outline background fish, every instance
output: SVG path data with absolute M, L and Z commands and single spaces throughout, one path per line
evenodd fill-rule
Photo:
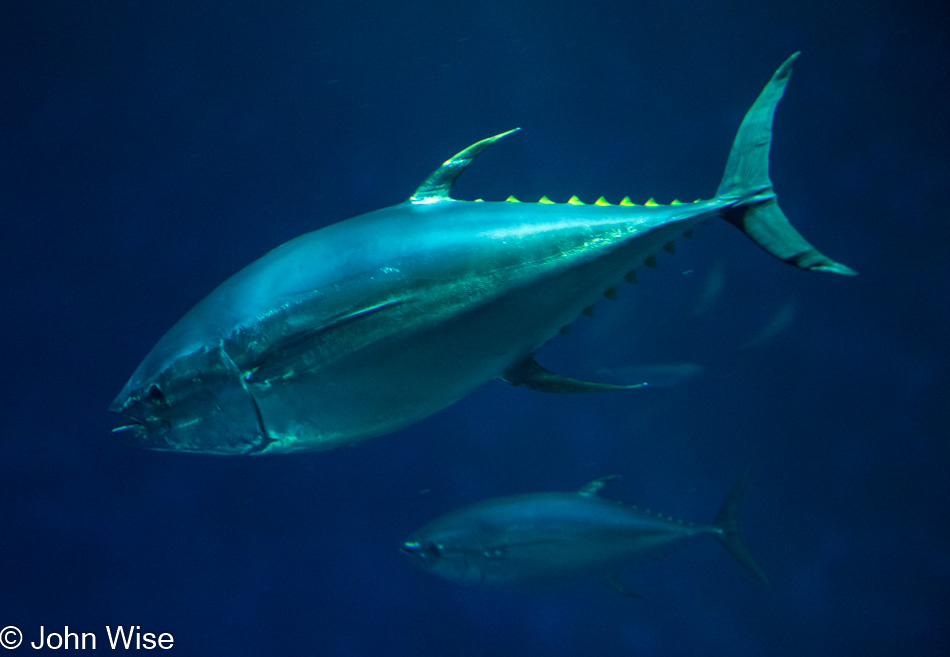
M 737 513 L 748 482 L 748 468 L 730 490 L 712 524 L 698 525 L 603 499 L 596 494 L 611 477 L 594 480 L 574 493 L 538 493 L 491 499 L 456 511 L 431 522 L 410 536 L 400 547 L 414 562 L 433 574 L 462 583 L 537 585 L 587 577 L 596 577 L 626 592 L 617 574 L 625 567 L 664 554 L 690 539 L 707 534 L 714 535 L 736 560 L 762 581 L 767 582 L 767 578 L 744 544 L 737 524 Z

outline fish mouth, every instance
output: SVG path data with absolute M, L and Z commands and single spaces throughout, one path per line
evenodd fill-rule
M 141 442 L 147 438 L 149 433 L 147 428 L 144 424 L 133 420 L 133 423 L 120 426 L 112 429 L 111 434 L 114 439 L 126 441 Z
M 413 541 L 406 541 L 399 546 L 399 552 L 403 555 L 415 566 L 425 569 L 427 569 L 427 562 L 420 543 Z
M 148 429 L 145 422 L 129 415 L 126 412 L 129 406 L 129 397 L 121 392 L 112 402 L 107 410 L 111 413 L 120 416 L 129 423 L 116 427 L 110 431 L 113 438 L 122 439 L 140 439 L 145 437 L 148 433 Z
M 115 440 L 151 449 L 170 449 L 165 438 L 171 428 L 170 423 L 163 421 L 154 421 L 146 422 L 127 417 L 128 423 L 111 429 L 111 436 Z
M 110 413 L 121 416 L 125 424 L 116 427 L 111 430 L 111 434 L 114 439 L 144 446 L 149 446 L 159 442 L 164 442 L 164 437 L 172 427 L 167 421 L 159 419 L 137 417 L 135 400 L 130 395 L 125 388 L 111 403 L 108 409 Z
M 443 556 L 444 545 L 431 541 L 422 541 L 408 540 L 401 544 L 399 549 L 401 553 L 409 557 L 412 562 L 421 567 L 428 569 Z
M 421 547 L 419 543 L 415 541 L 405 541 L 399 548 L 400 552 L 407 555 L 412 556 L 418 556 L 420 551 Z

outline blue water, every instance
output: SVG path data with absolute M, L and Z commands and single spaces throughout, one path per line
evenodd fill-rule
M 950 594 L 950 395 L 947 304 L 950 162 L 947 23 L 937 3 L 867 2 L 443 2 L 90 2 L 6 2 L 0 10 L 0 321 L 2 336 L 0 396 L 0 627 L 18 626 L 32 642 L 41 630 L 96 633 L 99 650 L 108 650 L 105 627 L 140 625 L 143 632 L 169 632 L 180 655 L 944 655 Z M 771 174 L 786 214 L 821 250 L 862 273 L 855 279 L 797 271 L 771 259 L 725 223 L 705 227 L 648 271 L 539 353 L 543 365 L 580 377 L 644 365 L 697 364 L 701 372 L 652 389 L 596 396 L 554 397 L 492 382 L 453 407 L 400 432 L 343 451 L 274 458 L 220 458 L 141 451 L 112 441 L 106 407 L 152 344 L 193 304 L 242 265 L 297 234 L 404 199 L 437 164 L 474 141 L 520 125 L 524 130 L 487 151 L 457 185 L 460 198 L 655 198 L 661 202 L 712 195 L 740 118 L 778 65 L 795 50 L 804 51 L 776 117 Z M 709 521 L 734 476 L 751 461 L 755 469 L 741 518 L 747 543 L 773 581 L 763 587 L 711 539 L 623 574 L 642 599 L 629 599 L 593 581 L 535 593 L 460 587 L 413 568 L 396 549 L 406 535 L 437 515 L 487 497 L 540 490 L 571 490 L 598 476 L 621 474 L 604 495 L 695 521 Z

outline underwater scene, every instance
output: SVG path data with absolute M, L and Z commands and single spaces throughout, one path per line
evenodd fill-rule
M 301 656 L 414 655 L 942 655 L 950 643 L 950 314 L 947 304 L 950 166 L 950 28 L 936 2 L 615 2 L 61 2 L 5 3 L 0 22 L 0 248 L 5 376 L 0 377 L 0 647 L 13 653 L 79 651 Z

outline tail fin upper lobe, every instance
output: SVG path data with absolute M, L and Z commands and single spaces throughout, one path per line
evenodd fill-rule
M 774 111 L 785 90 L 794 63 L 800 53 L 795 53 L 785 61 L 773 76 L 744 118 L 733 144 L 716 198 L 738 201 L 723 212 L 723 217 L 742 231 L 760 247 L 777 258 L 800 268 L 855 276 L 854 270 L 825 256 L 812 246 L 788 221 L 778 204 L 768 170 Z

